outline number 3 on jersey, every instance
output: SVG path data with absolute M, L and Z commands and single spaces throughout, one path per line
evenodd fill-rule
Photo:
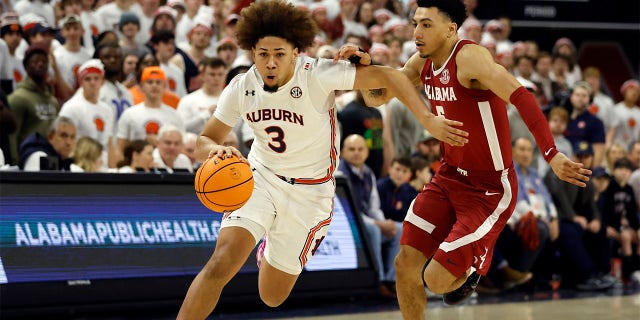
M 275 126 L 271 126 L 264 129 L 271 138 L 271 141 L 267 144 L 272 150 L 278 153 L 283 153 L 286 149 L 286 144 L 284 141 L 284 132 L 281 127 Z
M 438 116 L 444 116 L 444 110 L 443 106 L 436 106 L 436 112 Z

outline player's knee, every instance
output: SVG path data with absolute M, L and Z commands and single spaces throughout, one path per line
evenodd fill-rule
M 433 292 L 437 294 L 443 294 L 449 292 L 451 285 L 458 279 L 451 274 L 445 269 L 441 267 L 428 266 L 423 273 L 424 280 L 428 288 Z
M 205 265 L 202 270 L 201 274 L 205 277 L 210 281 L 215 281 L 219 282 L 224 283 L 228 282 L 234 275 L 233 271 L 229 268 L 224 266 L 224 258 L 219 255 L 214 254 Z
M 416 281 L 421 281 L 420 277 L 424 263 L 401 248 L 399 252 L 394 261 L 396 272 L 396 276 L 398 279 L 398 281 L 406 281 L 412 279 Z
M 287 295 L 282 296 L 278 295 L 263 293 L 265 292 L 260 292 L 260 297 L 263 302 L 268 306 L 271 307 L 277 307 L 281 305 L 286 299 Z
M 444 294 L 448 292 L 448 288 L 450 287 L 451 283 L 450 283 L 443 281 L 436 276 L 432 275 L 429 273 L 425 272 L 423 275 L 424 279 L 425 282 L 430 291 L 437 294 Z

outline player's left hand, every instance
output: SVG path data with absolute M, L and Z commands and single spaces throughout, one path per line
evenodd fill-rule
M 426 128 L 435 138 L 452 146 L 464 146 L 468 141 L 468 132 L 454 127 L 458 127 L 463 126 L 463 123 L 458 121 L 447 119 L 441 115 L 430 118 L 430 121 L 424 122 L 420 120 L 424 128 Z
M 581 187 L 585 187 L 590 175 L 593 174 L 591 170 L 584 168 L 584 164 L 574 162 L 569 159 L 562 152 L 558 152 L 552 159 L 549 163 L 552 169 L 557 176 L 562 180 L 573 184 Z
M 348 58 L 355 57 L 359 57 L 357 64 L 364 65 L 370 65 L 372 61 L 370 55 L 366 52 L 360 51 L 359 47 L 353 44 L 347 43 L 342 46 L 338 51 L 334 57 L 333 61 L 336 62 L 342 58 L 344 59 L 351 60 Z

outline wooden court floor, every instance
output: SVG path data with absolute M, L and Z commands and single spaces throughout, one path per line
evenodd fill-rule
M 629 320 L 640 320 L 640 294 L 622 296 L 607 296 L 597 297 L 553 300 L 503 303 L 494 303 L 449 307 L 436 304 L 436 306 L 427 310 L 426 316 L 428 320 L 517 320 Z M 395 310 L 393 311 L 363 312 L 317 316 L 305 316 L 297 317 L 275 318 L 281 320 L 291 320 L 295 319 L 312 320 L 387 320 L 403 319 L 400 312 Z

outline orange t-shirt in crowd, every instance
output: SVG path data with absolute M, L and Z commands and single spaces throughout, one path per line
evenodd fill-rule
M 178 104 L 180 99 L 177 95 L 165 89 L 163 92 L 162 101 L 165 104 L 175 109 L 177 109 Z M 141 91 L 139 85 L 135 85 L 129 89 L 130 92 L 133 98 L 133 104 L 135 105 L 140 103 L 144 101 L 145 99 L 144 95 Z

